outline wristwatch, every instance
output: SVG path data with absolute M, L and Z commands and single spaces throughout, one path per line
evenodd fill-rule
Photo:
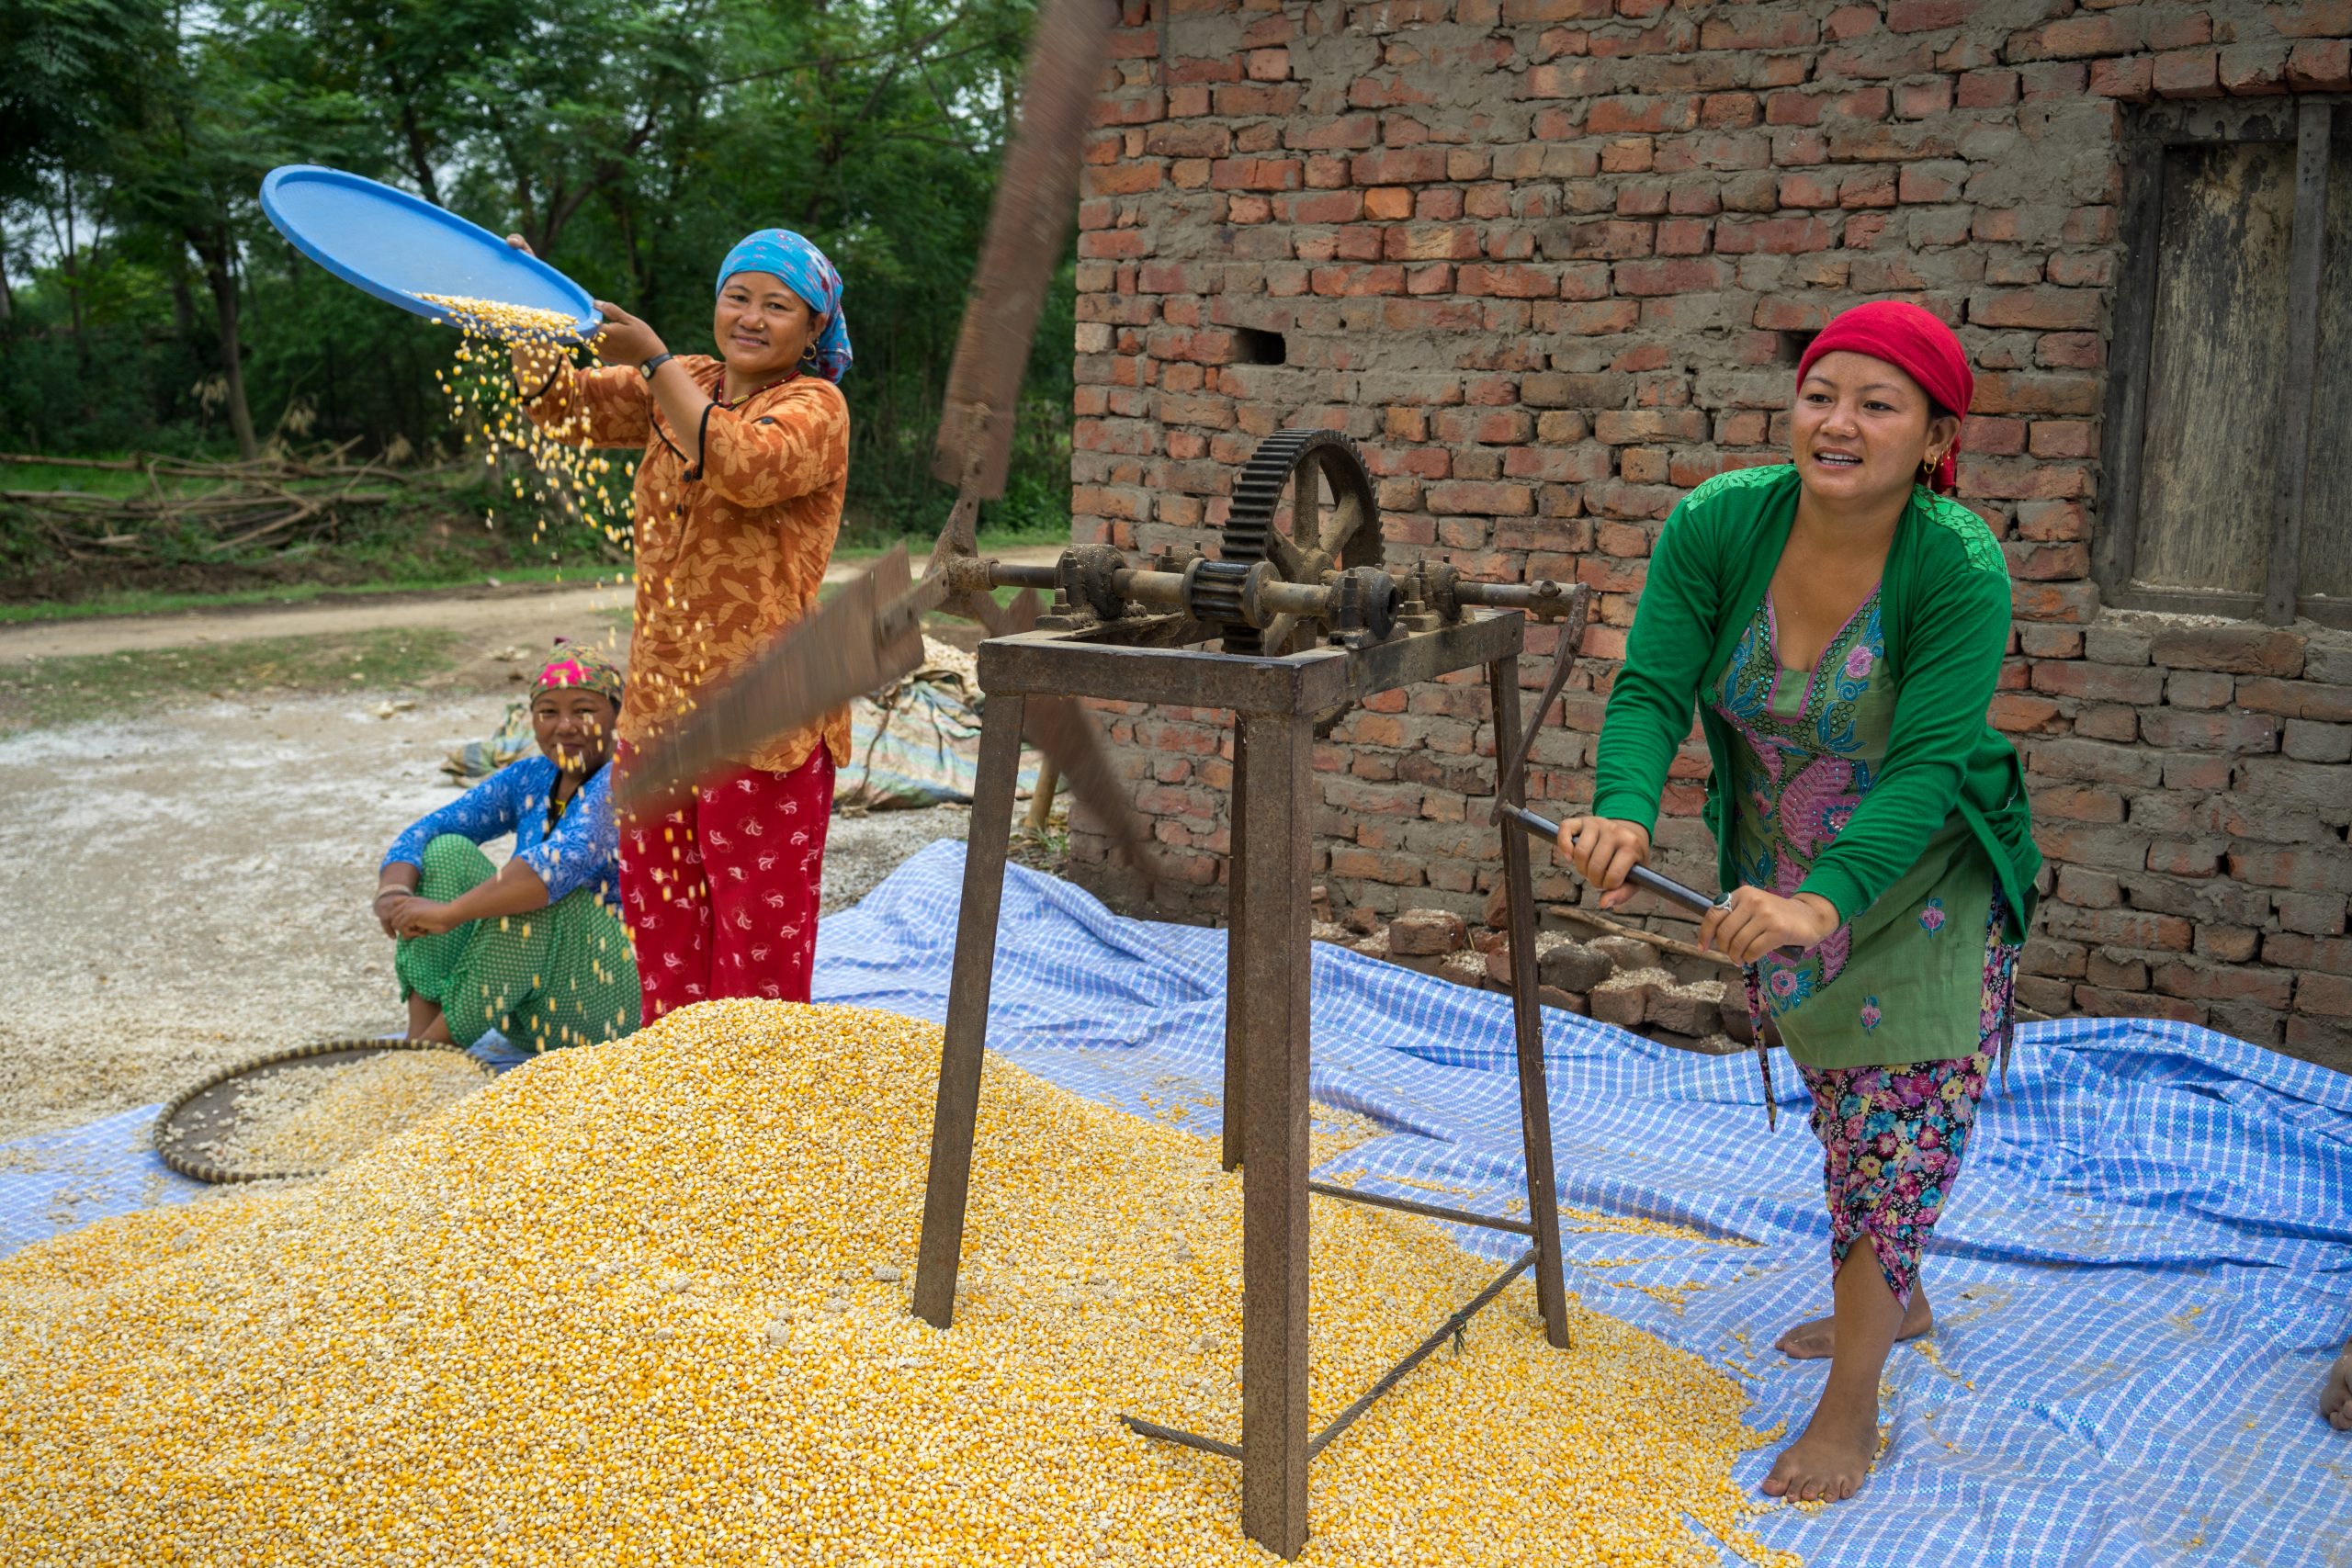
M 672 353 L 665 351 L 641 363 L 639 369 L 649 383 L 661 367 L 676 356 Z

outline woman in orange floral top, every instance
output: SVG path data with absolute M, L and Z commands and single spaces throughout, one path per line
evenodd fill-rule
M 848 411 L 836 383 L 852 361 L 837 271 L 800 235 L 772 228 L 746 237 L 719 267 L 713 328 L 718 356 L 673 355 L 651 327 L 611 303 L 597 301 L 607 324 L 594 343 L 604 367 L 580 370 L 546 349 L 517 345 L 514 364 L 529 416 L 552 436 L 585 446 L 642 447 L 633 490 L 636 586 L 628 696 L 618 728 L 619 759 L 786 626 L 813 609 L 840 525 L 847 473 Z M 808 727 L 772 738 L 738 771 L 705 781 L 685 806 L 657 821 L 623 821 L 618 862 L 622 912 L 636 946 L 646 1022 L 680 1005 L 726 996 L 808 998 L 833 770 L 849 759 L 848 714 L 840 709 Z

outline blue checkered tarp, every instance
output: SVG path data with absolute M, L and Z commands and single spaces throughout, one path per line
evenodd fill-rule
M 2115 1019 L 2028 1026 L 2006 1086 L 1991 1091 L 1926 1271 L 1940 1324 L 1930 1340 L 1898 1348 L 1889 1366 L 1891 1446 L 1861 1497 L 1812 1515 L 1777 1508 L 1759 1522 L 1762 1538 L 1820 1564 L 1984 1565 L 2335 1564 L 2352 1536 L 2352 1440 L 2316 1419 L 2318 1380 L 2352 1329 L 2352 1079 L 2194 1027 Z M 1781 1326 L 1828 1307 L 1826 1220 L 1797 1075 L 1781 1064 L 1781 1126 L 1767 1133 L 1752 1059 L 1695 1057 L 1583 1019 L 1547 1013 L 1547 1054 L 1563 1202 L 1585 1210 L 1668 1220 L 1747 1247 L 1571 1229 L 1565 1241 L 1573 1291 L 1731 1372 L 1754 1397 L 1758 1427 L 1803 1421 L 1826 1370 L 1770 1349 Z M 1074 887 L 1013 867 L 1005 889 L 989 1032 L 992 1050 L 1072 1091 L 1214 1134 L 1221 1073 L 1223 933 L 1118 919 Z M 1434 1182 L 1499 1204 L 1521 1179 L 1508 1001 L 1321 945 L 1315 949 L 1314 1094 L 1388 1129 L 1338 1162 L 1365 1185 Z M 943 1017 L 963 847 L 944 841 L 912 859 L 855 909 L 827 919 L 819 942 L 818 998 Z M 51 1170 L 74 1166 L 66 1188 L 25 1201 L 39 1139 L 0 1147 L 0 1252 L 74 1219 L 164 1200 L 138 1111 L 47 1142 Z M 1463 1245 L 1500 1257 L 1510 1244 L 1490 1233 L 1463 1232 Z M 1740 1461 L 1751 1486 L 1770 1464 L 1768 1449 Z

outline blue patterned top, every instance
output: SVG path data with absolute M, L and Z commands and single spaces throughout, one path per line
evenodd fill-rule
M 381 863 L 421 864 L 424 845 L 441 834 L 458 834 L 479 845 L 511 830 L 516 837 L 514 858 L 529 865 L 546 884 L 550 905 L 581 887 L 593 885 L 605 902 L 616 909 L 617 828 L 610 795 L 612 768 L 608 764 L 582 782 L 551 829 L 548 821 L 548 796 L 559 775 L 555 762 L 542 754 L 510 763 L 456 799 L 418 819 L 396 839 Z

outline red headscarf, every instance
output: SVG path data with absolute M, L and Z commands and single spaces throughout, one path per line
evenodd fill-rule
M 1842 350 L 1878 358 L 1906 372 L 1943 411 L 1964 418 L 1973 399 L 1973 378 L 1963 348 L 1953 333 L 1931 312 L 1917 305 L 1895 301 L 1875 301 L 1852 308 L 1834 318 L 1805 349 L 1797 369 L 1800 384 L 1812 365 L 1824 355 Z M 1931 489 L 1949 494 L 1955 489 L 1958 434 L 1933 474 Z

